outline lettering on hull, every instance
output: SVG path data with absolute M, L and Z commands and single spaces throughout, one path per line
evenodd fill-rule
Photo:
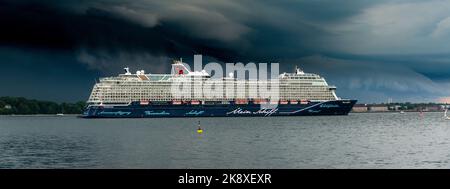
M 193 115 L 196 116 L 201 115 L 206 111 L 198 111 L 192 110 L 189 112 L 185 113 L 185 115 Z
M 338 108 L 341 107 L 337 104 L 322 104 L 321 103 L 320 108 Z
M 277 112 L 278 110 L 278 108 L 270 109 L 261 109 L 257 111 L 243 110 L 242 108 L 238 108 L 234 110 L 226 113 L 228 114 L 226 115 L 231 115 L 229 114 L 236 115 L 255 115 L 264 114 L 264 116 L 269 116 Z
M 120 116 L 129 115 L 132 113 L 130 112 L 119 111 L 113 112 L 109 112 L 104 111 L 97 113 L 100 115 L 118 115 Z
M 320 110 L 315 110 L 309 109 L 308 112 L 311 113 L 318 113 L 322 111 Z
M 159 116 L 170 115 L 170 113 L 163 111 L 159 112 L 151 111 L 145 111 L 145 113 L 144 111 L 145 115 L 155 115 Z

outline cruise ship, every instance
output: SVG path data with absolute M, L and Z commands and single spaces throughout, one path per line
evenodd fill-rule
M 144 70 L 140 70 L 135 73 L 131 73 L 128 67 L 124 69 L 125 73 L 112 77 L 101 78 L 94 86 L 87 102 L 87 106 L 81 117 L 86 118 L 145 118 L 168 117 L 223 117 L 256 116 L 266 117 L 273 116 L 307 116 L 330 115 L 347 115 L 357 100 L 343 99 L 336 96 L 336 87 L 328 85 L 324 78 L 316 74 L 303 72 L 300 68 L 296 68 L 294 73 L 281 73 L 276 79 L 277 93 L 276 98 L 263 98 L 249 94 L 249 90 L 262 81 L 246 79 L 242 80 L 237 78 L 231 73 L 226 78 L 214 79 L 205 70 L 199 71 L 190 71 L 183 62 L 178 60 L 173 62 L 170 74 L 146 74 Z M 226 90 L 220 90 L 221 95 L 206 96 L 193 94 L 190 90 L 185 95 L 174 94 L 174 84 L 184 82 L 191 84 L 190 89 L 198 88 L 202 89 L 206 83 L 220 80 L 224 86 L 233 89 L 235 95 L 226 95 Z M 273 78 L 262 82 L 270 83 Z

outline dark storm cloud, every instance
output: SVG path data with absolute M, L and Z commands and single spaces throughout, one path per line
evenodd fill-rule
M 449 62 L 450 56 L 450 43 L 448 36 L 450 29 L 450 1 L 431 0 L 427 1 L 409 1 L 403 0 L 381 1 L 361 0 L 339 1 L 332 0 L 236 1 L 207 1 L 195 0 L 189 1 L 117 0 L 67 0 L 63 1 L 41 0 L 8 0 L 0 2 L 0 22 L 2 26 L 0 37 L 0 50 L 22 52 L 33 58 L 44 49 L 51 52 L 65 55 L 67 64 L 74 64 L 78 67 L 88 67 L 104 74 L 116 73 L 124 66 L 145 68 L 153 72 L 166 72 L 171 58 L 183 57 L 191 60 L 193 54 L 207 55 L 206 60 L 225 62 L 280 62 L 282 69 L 287 70 L 295 64 L 306 66 L 307 70 L 323 74 L 330 78 L 330 82 L 342 86 L 342 93 L 348 97 L 370 100 L 393 96 L 400 97 L 411 94 L 410 99 L 436 98 L 436 94 L 446 96 L 447 90 L 437 91 L 440 85 L 446 85 L 450 80 Z M 47 61 L 51 61 L 52 53 L 44 53 Z M 385 78 L 398 79 L 389 83 Z M 0 60 L 2 64 L 6 64 L 6 60 Z M 58 58 L 59 64 L 64 61 Z
M 324 56 L 317 55 L 300 58 L 295 61 L 302 65 L 304 69 L 319 73 L 328 79 L 328 83 L 334 85 L 338 86 L 338 92 L 343 96 L 351 96 L 363 102 L 386 102 L 390 97 L 396 101 L 425 102 L 434 101 L 440 97 L 449 95 L 449 90 L 446 88 L 449 84 L 438 82 L 423 74 L 419 73 L 413 69 L 390 61 L 382 61 L 378 59 L 364 59 L 332 58 Z
M 30 98 L 52 100 L 60 102 L 73 102 L 86 99 L 89 95 L 89 91 L 94 83 L 99 74 L 94 71 L 88 71 L 69 53 L 64 53 L 60 51 L 46 50 L 38 50 L 34 51 L 5 48 L 0 48 L 0 64 L 2 68 L 2 73 L 0 77 L 0 96 L 22 96 Z
M 327 1 L 222 1 L 215 2 L 199 1 L 153 1 L 143 0 L 127 1 L 111 0 L 75 1 L 5 1 L 1 7 L 1 20 L 4 26 L 0 40 L 1 44 L 6 45 L 32 47 L 59 48 L 73 50 L 90 48 L 95 49 L 109 49 L 114 52 L 118 50 L 131 52 L 140 51 L 149 52 L 156 55 L 176 56 L 200 53 L 221 59 L 234 58 L 232 59 L 257 58 L 267 55 L 272 56 L 296 56 L 308 54 L 315 52 L 319 49 L 315 41 L 318 36 L 328 34 L 315 22 L 329 22 L 346 18 L 351 15 L 357 13 L 360 8 L 369 4 L 362 1 L 343 2 Z
M 77 3 L 78 9 L 72 1 L 59 2 L 51 1 L 31 1 L 27 2 L 19 1 L 5 1 L 0 8 L 0 21 L 3 25 L 0 37 L 0 45 L 10 47 L 26 48 L 37 49 L 41 48 L 63 50 L 76 52 L 85 51 L 93 52 L 96 57 L 96 51 L 106 52 L 113 54 L 124 51 L 128 53 L 150 53 L 154 56 L 163 56 L 174 57 L 192 55 L 192 53 L 202 53 L 220 58 L 225 57 L 230 54 L 232 49 L 227 49 L 222 46 L 212 39 L 201 39 L 188 36 L 182 27 L 169 21 L 162 26 L 156 25 L 149 26 L 113 11 L 116 10 L 124 11 L 120 8 L 104 9 L 95 5 L 92 1 L 82 1 Z M 131 14 L 125 11 L 121 14 Z M 79 13 L 78 8 L 84 9 Z

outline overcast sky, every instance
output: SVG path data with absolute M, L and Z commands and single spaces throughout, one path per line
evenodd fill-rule
M 433 102 L 448 100 L 450 95 L 450 0 L 390 0 L 344 0 L 277 1 L 257 0 L 190 1 L 178 0 L 165 1 L 141 0 L 1 0 L 0 5 L 0 64 L 3 68 L 0 77 L 0 96 L 10 95 L 49 100 L 64 101 L 86 100 L 97 77 L 120 74 L 123 67 L 128 66 L 133 70 L 142 68 L 152 73 L 169 72 L 171 59 L 182 57 L 189 63 L 195 53 L 208 56 L 207 60 L 222 62 L 279 62 L 283 71 L 290 71 L 297 64 L 307 72 L 314 72 L 326 77 L 328 83 L 338 86 L 337 94 L 343 98 L 353 98 L 363 102 L 385 102 L 391 97 L 394 101 Z

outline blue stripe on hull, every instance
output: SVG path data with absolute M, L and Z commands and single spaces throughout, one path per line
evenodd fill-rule
M 165 117 L 230 117 L 259 116 L 263 117 L 272 116 L 305 116 L 328 115 L 347 115 L 350 111 L 357 100 L 334 100 L 336 101 L 316 102 L 311 102 L 308 104 L 287 104 L 285 105 L 279 104 L 275 107 L 262 108 L 261 105 L 253 104 L 243 105 L 233 104 L 223 105 L 219 104 L 213 105 L 140 105 L 137 101 L 128 106 L 89 106 L 85 111 L 82 117 L 87 118 L 142 118 Z

